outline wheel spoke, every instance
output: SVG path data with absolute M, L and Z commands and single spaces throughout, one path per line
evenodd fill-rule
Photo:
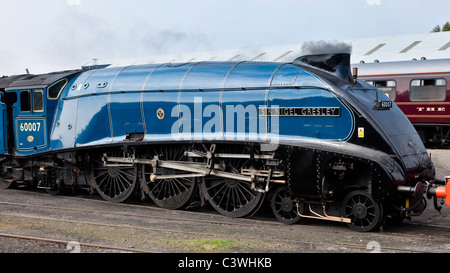
M 242 193 L 244 194 L 242 195 L 246 195 L 250 197 L 251 198 L 255 198 L 256 196 L 254 192 L 250 190 L 249 189 L 247 185 L 246 187 L 244 183 L 240 183 L 236 186 L 239 188 L 244 190 L 247 194 Z
M 134 178 L 134 174 L 132 173 L 127 172 L 129 171 L 125 171 L 120 169 L 119 168 L 118 173 L 124 175 L 128 177 L 128 179 L 133 180 Z M 131 171 L 133 171 L 132 169 Z
M 119 172 L 117 179 L 118 179 L 121 184 L 123 188 L 124 189 L 125 189 L 130 186 L 131 186 L 131 183 Z
M 249 202 L 248 201 L 243 194 L 239 188 L 238 187 L 234 189 L 233 189 L 235 193 L 237 201 L 241 207 L 244 203 L 245 203 Z M 244 199 L 244 200 L 241 200 L 241 196 Z M 242 201 L 246 201 L 244 202 Z
M 174 178 L 174 181 L 177 183 L 174 183 L 177 188 L 179 193 L 180 193 L 188 189 L 178 178 Z

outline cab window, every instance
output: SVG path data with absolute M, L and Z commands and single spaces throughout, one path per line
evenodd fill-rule
M 31 112 L 31 92 L 29 91 L 22 91 L 20 94 L 20 99 L 21 111 L 24 112 Z
M 43 112 L 44 110 L 44 95 L 42 90 L 37 90 L 33 92 L 29 91 L 22 91 L 20 94 L 20 100 L 21 112 Z
M 47 89 L 48 91 L 47 93 L 48 99 L 53 100 L 54 100 L 58 99 L 62 91 L 66 86 L 68 84 L 68 80 L 66 79 L 64 79 L 57 82 L 52 85 Z
M 38 90 L 33 93 L 33 110 L 36 112 L 43 112 L 44 110 L 44 104 L 43 91 L 39 90 Z

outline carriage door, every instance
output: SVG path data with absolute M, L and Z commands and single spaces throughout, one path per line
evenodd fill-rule
M 36 151 L 40 148 L 43 148 L 47 146 L 46 135 L 45 113 L 44 110 L 44 91 L 40 89 L 35 90 L 25 90 L 20 92 L 20 111 L 16 119 L 16 130 L 17 134 L 16 139 L 16 146 L 18 151 Z

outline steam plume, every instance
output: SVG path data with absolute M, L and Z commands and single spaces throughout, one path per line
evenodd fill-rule
M 322 40 L 320 41 L 312 41 L 303 43 L 302 48 L 302 54 L 305 55 L 311 55 L 328 54 L 347 53 L 351 54 L 352 50 L 352 45 L 344 42 L 336 41 L 326 41 Z

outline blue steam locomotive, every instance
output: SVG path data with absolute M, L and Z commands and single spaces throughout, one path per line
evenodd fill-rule
M 421 213 L 426 205 L 426 198 L 446 198 L 448 187 L 435 186 L 433 165 L 416 131 L 400 109 L 379 90 L 357 79 L 356 71 L 350 71 L 350 54 L 303 55 L 292 63 L 246 62 L 209 62 L 148 65 L 67 71 L 41 75 L 24 75 L 0 78 L 0 89 L 2 116 L 0 124 L 1 187 L 8 188 L 20 185 L 38 186 L 55 195 L 66 189 L 83 188 L 98 192 L 105 200 L 122 203 L 135 193 L 150 197 L 158 206 L 170 209 L 186 208 L 194 203 L 209 204 L 221 214 L 232 217 L 243 217 L 255 213 L 265 200 L 269 201 L 276 218 L 287 224 L 293 224 L 305 217 L 343 222 L 356 231 L 370 231 L 376 229 L 386 217 L 400 219 Z

